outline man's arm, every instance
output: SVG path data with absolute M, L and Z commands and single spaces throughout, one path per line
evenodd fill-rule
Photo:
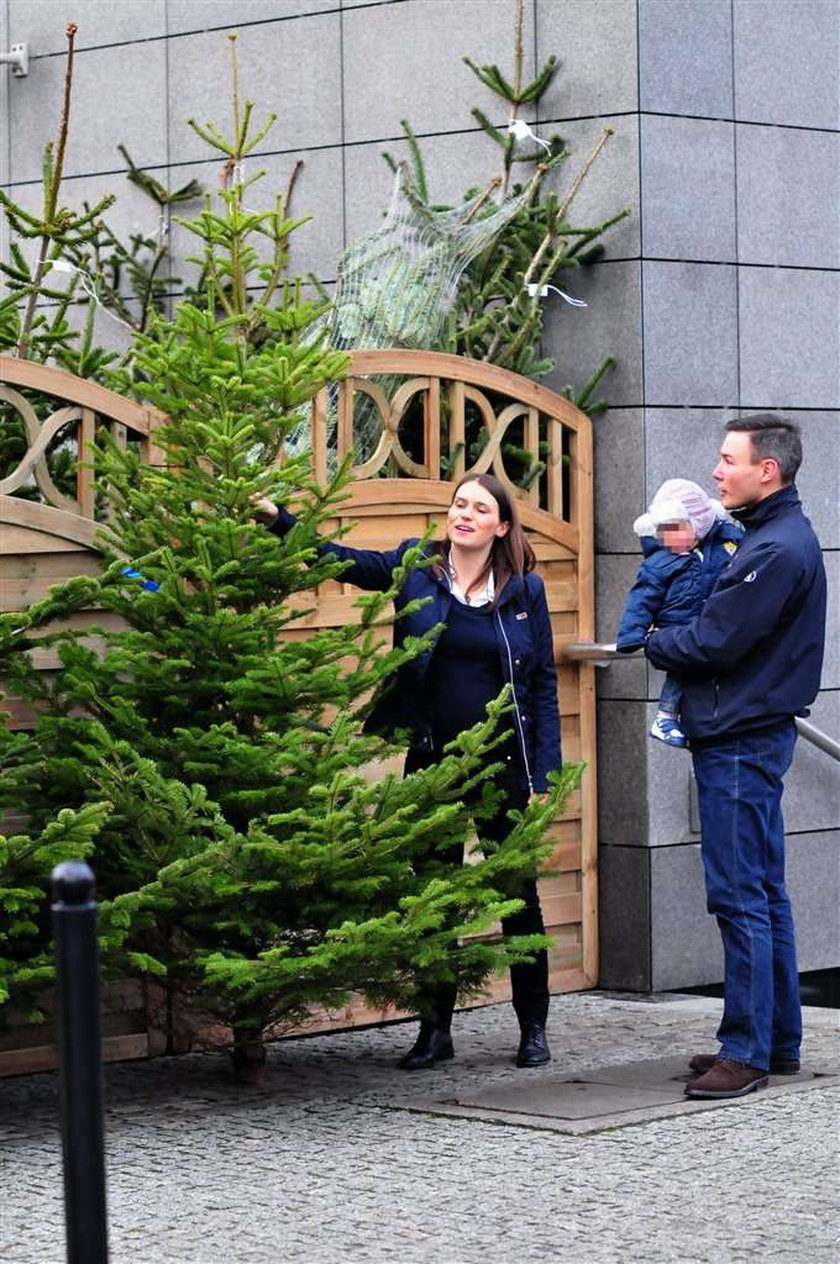
M 645 651 L 652 664 L 662 670 L 702 675 L 714 675 L 730 671 L 763 640 L 773 634 L 801 572 L 801 564 L 790 550 L 785 550 L 775 543 L 770 543 L 737 553 L 706 601 L 700 614 L 686 624 L 655 631 L 647 640 Z

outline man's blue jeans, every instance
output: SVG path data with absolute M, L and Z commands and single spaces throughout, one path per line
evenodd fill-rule
M 723 940 L 725 966 L 723 1019 L 719 1030 L 720 1056 L 766 1070 L 771 1060 L 798 1060 L 800 1055 L 801 1015 L 793 919 L 785 884 L 784 828 L 781 807 L 784 776 L 792 760 L 797 735 L 793 720 L 780 728 L 693 747 L 692 753 L 699 798 L 702 855 L 709 912 L 716 916 Z

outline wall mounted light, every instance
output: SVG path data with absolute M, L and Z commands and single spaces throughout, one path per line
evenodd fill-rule
M 8 64 L 11 68 L 13 77 L 27 77 L 29 67 L 28 43 L 18 43 L 12 45 L 9 53 L 0 53 L 0 64 Z

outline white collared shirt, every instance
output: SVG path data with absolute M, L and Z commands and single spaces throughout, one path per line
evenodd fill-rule
M 486 584 L 483 590 L 473 594 L 468 598 L 456 579 L 454 570 L 449 565 L 448 574 L 452 594 L 460 603 L 474 607 L 479 607 L 492 603 L 495 592 L 495 584 L 492 569 L 489 573 Z

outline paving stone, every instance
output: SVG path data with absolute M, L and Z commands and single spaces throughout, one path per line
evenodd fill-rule
M 835 1263 L 840 1220 L 835 1202 L 840 1090 L 827 1086 L 777 1093 L 772 1087 L 748 1098 L 626 1128 L 575 1136 L 533 1127 L 534 1117 L 500 1128 L 479 1117 L 457 1118 L 395 1107 L 409 1097 L 469 1099 L 484 1092 L 542 1092 L 540 1085 L 587 1076 L 591 1084 L 636 1085 L 640 1063 L 648 1063 L 655 1088 L 668 1064 L 679 1074 L 691 1052 L 712 1047 L 721 1003 L 697 998 L 644 998 L 590 992 L 554 999 L 548 1031 L 556 1061 L 537 1072 L 513 1067 L 517 1030 L 509 1005 L 495 1006 L 455 1016 L 456 1059 L 429 1072 L 407 1075 L 394 1065 L 415 1034 L 410 1023 L 287 1041 L 271 1046 L 264 1085 L 244 1088 L 233 1083 L 227 1055 L 213 1052 L 106 1067 L 106 1133 L 111 1260 L 113 1264 L 213 1264 L 224 1258 L 243 1264 L 346 1264 L 347 1260 L 417 1264 L 542 1264 L 560 1259 L 566 1264 L 744 1264 L 775 1259 L 791 1264 Z M 0 1204 L 0 1256 L 5 1264 L 60 1264 L 64 1260 L 61 1163 L 56 1076 L 45 1074 L 0 1082 L 0 1145 L 4 1160 L 3 1200 Z M 840 1070 L 836 1015 L 808 1009 L 805 1070 Z

